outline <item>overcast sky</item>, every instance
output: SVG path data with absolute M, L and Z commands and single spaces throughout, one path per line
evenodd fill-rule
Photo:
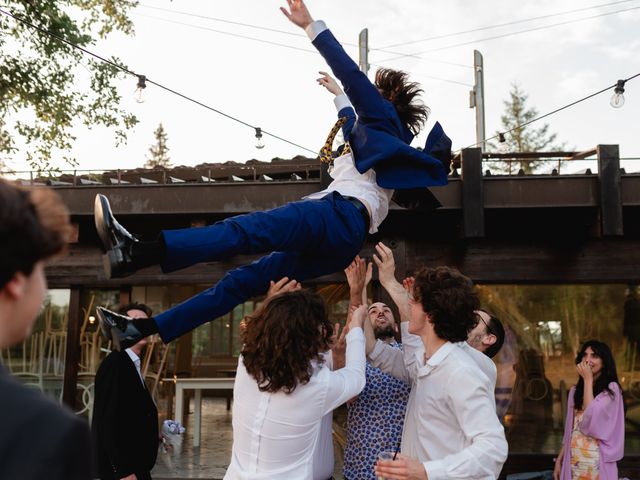
M 487 137 L 499 130 L 504 101 L 514 81 L 529 95 L 529 104 L 543 114 L 640 72 L 640 0 L 613 3 L 606 0 L 543 0 L 515 2 L 511 0 L 406 0 L 402 2 L 395 0 L 309 0 L 307 4 L 314 19 L 323 19 L 341 42 L 356 44 L 360 29 L 369 28 L 371 73 L 380 65 L 407 70 L 425 89 L 424 101 L 432 108 L 427 131 L 436 119 L 444 126 L 456 149 L 475 143 L 475 113 L 469 106 L 469 91 L 473 81 L 473 49 L 478 49 L 484 56 Z M 301 30 L 289 23 L 278 9 L 285 1 L 261 0 L 224 1 L 216 0 L 144 0 L 132 14 L 136 36 L 115 35 L 90 49 L 104 56 L 116 55 L 135 71 L 221 111 L 317 152 L 336 117 L 331 95 L 315 83 L 317 71 L 327 68 Z M 101 129 L 76 129 L 77 142 L 73 152 L 82 169 L 130 168 L 142 166 L 158 123 L 165 125 L 172 164 L 193 165 L 204 162 L 263 160 L 311 153 L 266 136 L 264 150 L 254 148 L 254 130 L 150 85 L 145 92 L 145 103 L 134 102 L 135 79 L 130 77 L 118 84 L 125 104 L 141 121 L 130 133 L 127 146 L 115 147 L 112 133 Z M 610 91 L 543 120 L 570 149 L 585 150 L 600 144 L 619 144 L 622 157 L 640 157 L 640 77 L 627 83 L 626 103 L 620 110 L 609 106 Z M 576 9 L 583 11 L 459 35 L 449 34 Z M 627 11 L 491 40 L 487 38 L 622 10 Z M 385 50 L 421 56 L 387 60 L 398 55 L 375 50 L 398 44 Z M 26 163 L 14 159 L 9 165 L 17 170 L 26 169 Z M 228 23 L 238 22 L 285 32 L 276 32 Z M 178 11 L 225 20 L 219 21 L 178 14 Z M 416 138 L 415 145 L 423 145 L 427 132 Z M 347 51 L 357 60 L 357 48 L 347 46 Z M 148 7 L 168 8 L 172 13 Z M 55 165 L 65 168 L 60 160 Z

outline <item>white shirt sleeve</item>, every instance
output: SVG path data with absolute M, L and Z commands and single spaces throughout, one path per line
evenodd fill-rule
M 308 25 L 305 29 L 305 31 L 312 42 L 316 37 L 325 30 L 327 29 L 325 22 L 321 20 L 317 20 Z
M 366 363 L 365 354 L 365 342 L 363 330 L 359 327 L 350 330 L 346 337 L 347 346 L 346 349 L 345 367 L 334 371 L 330 372 L 329 383 L 328 389 L 323 408 L 324 415 L 348 400 L 359 394 L 364 387 L 365 383 L 365 367 Z
M 370 361 L 371 365 L 395 377 L 408 383 L 410 382 L 409 374 L 406 368 L 402 350 L 392 347 L 381 340 L 377 340 L 374 348 L 368 356 Z
M 500 470 L 508 454 L 508 447 L 505 437 L 504 429 L 496 416 L 493 401 L 493 392 L 488 390 L 486 381 L 479 379 L 474 369 L 461 366 L 454 377 L 456 384 L 448 383 L 446 396 L 451 405 L 457 421 L 466 438 L 471 439 L 471 444 L 461 451 L 438 460 L 424 462 L 423 464 L 430 480 L 462 479 L 495 477 Z
M 353 107 L 347 95 L 343 93 L 343 94 L 335 96 L 333 100 L 335 107 L 338 112 L 344 108 L 349 107 L 353 108 Z

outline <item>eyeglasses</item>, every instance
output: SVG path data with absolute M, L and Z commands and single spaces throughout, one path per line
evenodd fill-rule
M 476 314 L 485 326 L 488 334 L 490 334 L 495 336 L 495 334 L 489 326 L 488 324 L 480 314 Z

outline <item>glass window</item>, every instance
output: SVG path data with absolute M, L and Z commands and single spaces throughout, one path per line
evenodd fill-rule
M 557 285 L 551 286 L 493 285 L 479 287 L 482 304 L 503 322 L 506 332 L 505 344 L 495 359 L 498 372 L 496 391 L 497 409 L 506 429 L 511 453 L 558 453 L 562 441 L 568 391 L 578 380 L 575 363 L 575 357 L 582 343 L 590 339 L 597 339 L 607 344 L 613 352 L 627 407 L 625 448 L 626 452 L 637 452 L 640 446 L 640 360 L 638 353 L 640 338 L 640 306 L 637 286 L 611 285 Z

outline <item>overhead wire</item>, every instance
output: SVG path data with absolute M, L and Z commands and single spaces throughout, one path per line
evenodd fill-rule
M 423 54 L 438 51 L 474 44 L 480 42 L 493 40 L 546 29 L 564 25 L 571 24 L 593 19 L 616 14 L 640 9 L 640 7 L 631 7 L 631 8 L 614 11 L 577 19 L 570 20 L 553 24 L 545 25 L 523 30 L 498 35 L 450 45 L 421 51 L 406 55 L 401 55 L 381 60 L 380 62 L 387 62 L 397 60 L 402 58 L 419 56 Z
M 392 48 L 430 41 L 438 39 L 448 38 L 465 34 L 497 28 L 535 21 L 538 20 L 556 17 L 589 10 L 611 6 L 623 3 L 627 3 L 638 0 L 618 0 L 618 1 L 570 10 L 523 19 L 497 24 L 481 27 L 445 34 L 438 35 L 416 40 L 387 45 L 379 48 L 378 50 L 382 50 Z
M 615 83 L 577 100 L 528 121 L 511 129 L 497 133 L 497 134 L 480 142 L 470 145 L 464 148 L 472 148 L 481 144 L 522 129 L 529 125 L 552 115 L 603 93 L 616 87 L 617 83 Z M 640 76 L 640 72 L 625 79 L 624 80 L 625 83 Z M 458 151 L 465 150 L 463 149 L 459 149 Z
M 309 53 L 318 54 L 317 50 L 308 49 L 271 41 L 249 36 L 233 33 L 198 25 L 144 14 L 136 13 L 135 14 L 141 17 L 165 22 L 212 32 L 257 42 L 267 44 Z M 443 82 L 471 86 L 471 85 L 454 80 L 434 76 L 430 76 L 427 78 Z M 440 61 L 437 63 L 443 63 L 461 66 L 452 62 Z M 377 64 L 371 64 L 375 66 L 380 66 Z
M 126 67 L 105 58 L 85 48 L 73 43 L 58 35 L 31 23 L 10 12 L 0 9 L 0 13 L 13 19 L 27 26 L 53 38 L 69 46 L 95 58 L 123 72 L 136 77 L 141 76 L 130 70 Z M 207 109 L 236 122 L 255 130 L 260 128 L 251 124 L 197 100 L 189 96 L 146 77 L 146 82 L 154 85 L 164 90 Z M 261 128 L 261 133 L 317 155 L 316 151 L 305 147 Z

